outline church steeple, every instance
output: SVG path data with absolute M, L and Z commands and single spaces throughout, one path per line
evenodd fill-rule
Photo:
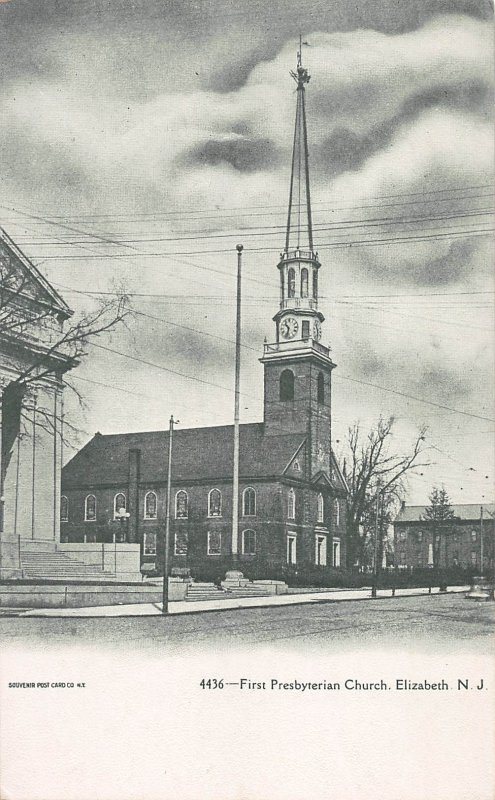
M 302 44 L 300 36 L 300 48 L 297 54 L 297 64 L 296 71 L 289 72 L 297 85 L 297 95 L 296 114 L 292 158 L 288 213 L 285 250 L 304 248 L 313 251 L 313 240 L 311 210 L 307 132 L 305 101 L 305 84 L 309 83 L 310 76 L 307 70 L 302 66 Z
M 278 266 L 280 274 L 280 309 L 275 317 L 277 341 L 304 340 L 312 340 L 319 341 L 321 337 L 321 327 L 324 317 L 318 310 L 318 271 L 321 265 L 314 249 L 312 223 L 310 189 L 308 143 L 305 98 L 305 86 L 309 83 L 310 77 L 307 69 L 303 66 L 301 50 L 302 44 L 300 37 L 300 48 L 298 53 L 296 70 L 290 73 L 297 86 L 296 112 L 292 154 L 287 224 L 284 250 L 281 254 Z
M 278 435 L 295 432 L 304 434 L 306 445 L 306 478 L 313 480 L 322 472 L 329 476 L 331 459 L 331 372 L 335 366 L 330 357 L 329 348 L 321 343 L 321 323 L 325 320 L 318 308 L 318 273 L 321 266 L 313 241 L 310 192 L 308 145 L 305 100 L 305 93 L 310 77 L 302 62 L 300 41 L 296 70 L 290 74 L 297 84 L 296 116 L 293 142 L 285 249 L 281 253 L 278 267 L 280 278 L 280 308 L 273 318 L 276 326 L 276 341 L 265 344 L 262 361 L 265 371 L 264 404 L 265 435 Z

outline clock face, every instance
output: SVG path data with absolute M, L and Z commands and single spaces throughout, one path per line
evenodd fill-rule
M 313 326 L 313 338 L 317 341 L 319 341 L 321 337 L 321 324 L 319 320 L 315 320 Z
M 286 339 L 291 339 L 295 337 L 297 333 L 299 325 L 297 319 L 290 317 L 286 317 L 282 322 L 280 326 L 281 335 Z

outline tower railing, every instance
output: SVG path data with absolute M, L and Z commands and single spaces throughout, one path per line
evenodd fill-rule
M 281 342 L 269 343 L 264 343 L 264 355 L 265 355 L 311 349 L 324 356 L 329 357 L 329 348 L 313 339 L 310 338 L 306 339 L 298 339 Z
M 318 256 L 318 252 L 310 250 L 295 249 L 291 250 L 284 250 L 280 255 L 280 262 L 296 260 L 302 259 L 319 263 Z
M 314 310 L 318 310 L 318 303 L 316 299 L 308 297 L 303 298 L 297 297 L 289 297 L 291 298 L 286 298 L 281 301 L 281 309 L 285 309 L 292 308 L 297 309 L 302 308 Z

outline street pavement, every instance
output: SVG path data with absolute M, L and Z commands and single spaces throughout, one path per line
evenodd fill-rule
M 222 611 L 245 608 L 297 605 L 370 599 L 371 595 L 371 587 L 360 589 L 342 589 L 295 594 L 240 598 L 198 601 L 177 601 L 169 603 L 169 614 L 174 615 L 213 611 Z M 15 609 L 2 608 L 1 616 L 68 617 L 105 617 L 150 616 L 162 615 L 162 605 L 158 603 L 137 603 L 77 608 Z M 396 589 L 395 596 L 409 597 L 429 594 L 429 588 L 415 588 L 411 589 Z M 391 597 L 392 592 L 389 588 L 377 592 L 377 599 Z M 448 587 L 448 592 L 465 593 L 470 587 Z M 431 589 L 431 594 L 438 594 L 440 590 L 436 587 Z
M 429 654 L 433 651 L 478 653 L 484 656 L 495 651 L 495 603 L 469 600 L 461 592 L 444 594 L 385 597 L 378 600 L 367 599 L 317 602 L 292 605 L 286 604 L 208 611 L 198 614 L 185 614 L 109 617 L 0 617 L 0 638 L 3 649 L 27 645 L 32 652 L 62 645 L 75 648 L 75 654 L 82 647 L 98 653 L 109 648 L 117 655 L 146 651 L 161 655 L 186 652 L 194 658 L 198 651 L 218 653 L 248 649 L 249 653 L 260 648 L 280 648 L 304 654 L 352 652 L 370 648 L 392 653 L 398 648 Z

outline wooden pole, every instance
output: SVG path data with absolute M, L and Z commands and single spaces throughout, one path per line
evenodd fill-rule
M 163 593 L 162 614 L 168 614 L 169 592 L 168 580 L 169 574 L 169 556 L 170 542 L 171 488 L 172 454 L 172 444 L 174 420 L 173 415 L 170 417 L 169 430 L 168 469 L 167 478 L 166 522 L 164 543 L 163 566 Z
M 480 507 L 480 576 L 483 577 L 484 563 L 483 565 L 484 557 L 484 543 L 483 538 L 484 540 L 483 531 L 483 518 L 484 510 L 482 504 Z
M 241 334 L 241 278 L 242 256 L 243 245 L 239 244 L 236 247 L 238 256 L 237 261 L 237 292 L 236 315 L 236 338 L 235 361 L 235 392 L 234 415 L 234 438 L 233 471 L 232 510 L 232 532 L 231 549 L 233 562 L 238 561 L 238 531 L 239 509 L 239 461 L 240 439 L 239 417 L 240 385 Z

